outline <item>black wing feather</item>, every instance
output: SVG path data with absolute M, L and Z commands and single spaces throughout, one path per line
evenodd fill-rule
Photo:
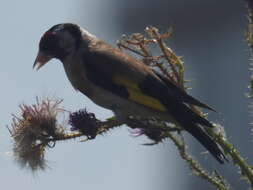
M 168 92 L 172 94 L 174 96 L 179 98 L 183 102 L 194 105 L 208 109 L 216 112 L 213 108 L 206 104 L 202 102 L 201 102 L 193 97 L 189 95 L 183 90 L 171 81 L 166 77 L 159 73 L 154 70 L 154 71 L 159 78 L 166 84 L 168 88 Z
M 168 87 L 164 83 L 160 82 L 156 82 L 159 80 L 150 75 L 148 76 L 139 85 L 139 86 L 144 93 L 150 96 L 154 97 L 158 99 L 166 106 L 169 113 L 177 120 L 183 120 L 179 118 L 183 118 L 185 120 L 200 124 L 205 126 L 212 127 L 214 126 L 207 120 L 191 110 L 191 109 L 182 102 L 181 99 L 176 96 L 172 96 L 168 91 Z

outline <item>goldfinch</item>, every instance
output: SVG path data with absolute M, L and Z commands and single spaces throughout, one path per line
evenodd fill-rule
M 96 104 L 112 111 L 117 119 L 122 121 L 126 120 L 129 116 L 138 116 L 143 118 L 156 117 L 164 121 L 177 123 L 193 136 L 221 163 L 226 159 L 221 149 L 207 133 L 201 127 L 214 127 L 211 122 L 192 111 L 188 106 L 194 105 L 212 110 L 212 108 L 189 95 L 168 79 L 155 71 L 139 60 L 131 56 L 108 44 L 77 25 L 69 23 L 65 23 L 56 25 L 49 29 L 42 37 L 39 43 L 39 51 L 33 66 L 39 69 L 45 64 L 53 58 L 59 59 L 63 64 L 67 76 L 73 87 L 88 97 Z

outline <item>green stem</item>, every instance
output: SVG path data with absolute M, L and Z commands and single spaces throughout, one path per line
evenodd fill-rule
M 233 161 L 236 166 L 237 164 L 241 171 L 241 174 L 246 177 L 246 178 L 250 184 L 252 189 L 253 189 L 253 172 L 252 168 L 240 154 L 240 153 L 225 137 L 220 133 L 215 133 L 212 129 L 208 129 L 207 132 L 213 137 L 214 137 L 216 142 L 224 149 L 227 154 L 229 154 Z
M 175 136 L 168 132 L 166 134 L 173 142 L 176 146 L 179 152 L 181 157 L 185 160 L 193 171 L 195 175 L 196 175 L 206 180 L 220 190 L 229 190 L 229 188 L 227 184 L 221 179 L 221 177 L 219 178 L 210 174 L 202 168 L 198 162 L 192 158 L 192 156 L 185 151 L 185 145 L 178 140 Z

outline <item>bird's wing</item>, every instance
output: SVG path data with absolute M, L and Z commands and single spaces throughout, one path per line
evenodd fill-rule
M 189 104 L 194 105 L 211 110 L 216 112 L 217 111 L 208 105 L 193 97 L 187 94 L 186 91 L 181 88 L 176 84 L 168 79 L 168 78 L 161 74 L 155 71 L 154 71 L 159 78 L 167 85 L 168 89 L 170 89 L 169 92 L 180 99 L 183 102 Z
M 190 96 L 174 84 L 168 79 L 157 73 L 140 61 L 106 44 L 101 43 L 99 48 L 95 48 L 86 53 L 84 53 L 82 58 L 87 71 L 88 78 L 95 84 L 110 91 L 115 94 L 151 108 L 160 111 L 168 111 L 168 102 L 175 105 L 185 103 L 191 104 L 206 108 L 213 110 L 212 108 Z

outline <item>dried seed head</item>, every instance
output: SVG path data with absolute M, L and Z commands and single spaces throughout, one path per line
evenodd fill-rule
M 47 99 L 40 100 L 37 98 L 36 104 L 30 105 L 26 105 L 24 104 L 20 106 L 21 112 L 21 116 L 19 117 L 13 115 L 13 121 L 9 130 L 12 138 L 14 139 L 13 149 L 15 160 L 19 163 L 21 167 L 29 168 L 33 171 L 46 168 L 46 162 L 44 156 L 46 146 L 50 146 L 50 139 L 58 136 L 63 132 L 62 127 L 58 126 L 57 123 L 56 117 L 58 113 L 64 111 L 58 105 L 63 101 L 55 101 Z

